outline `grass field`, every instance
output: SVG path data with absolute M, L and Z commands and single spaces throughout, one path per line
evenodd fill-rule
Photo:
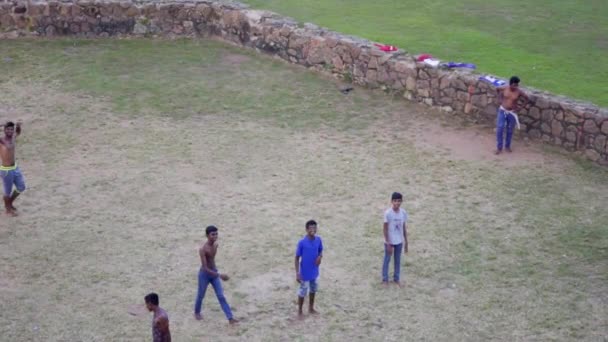
M 0 336 L 7 341 L 145 341 L 150 339 L 150 316 L 134 317 L 127 313 L 128 306 L 141 303 L 146 292 L 157 291 L 170 316 L 174 341 L 382 341 L 424 340 L 431 341 L 598 341 L 608 335 L 608 211 L 608 172 L 597 167 L 516 140 L 513 155 L 492 156 L 492 131 L 482 127 L 467 127 L 427 109 L 358 88 L 347 97 L 338 92 L 335 84 L 303 69 L 213 42 L 121 40 L 0 41 L 0 118 L 24 119 L 24 133 L 18 144 L 18 160 L 30 189 L 18 200 L 19 218 L 0 217 Z M 292 268 L 295 243 L 304 233 L 304 221 L 317 218 L 326 249 L 321 271 L 321 291 L 317 298 L 320 317 L 294 321 L 296 285 Z M 379 285 L 382 256 L 381 218 L 392 191 L 402 190 L 410 217 L 410 251 L 403 270 L 406 286 L 384 289 Z M 242 324 L 229 329 L 211 289 L 205 299 L 203 323 L 191 318 L 199 261 L 196 250 L 207 224 L 219 225 L 221 245 L 217 260 L 220 270 L 233 278 L 224 284 L 227 297 Z
M 608 8 L 604 0 L 559 1 L 543 0 L 528 1 L 522 0 L 463 0 L 459 1 L 439 0 L 418 1 L 410 0 L 243 0 L 256 8 L 269 9 L 302 21 L 311 22 L 341 32 L 396 45 L 414 54 L 429 53 L 441 59 L 475 63 L 480 71 L 492 73 L 507 78 L 516 73 L 522 78 L 523 84 L 560 94 L 591 101 L 602 106 L 608 106 L 608 99 L 605 95 L 608 71 Z

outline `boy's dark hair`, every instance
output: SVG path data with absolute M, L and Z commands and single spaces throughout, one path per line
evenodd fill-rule
M 317 224 L 315 220 L 310 220 L 306 222 L 305 228 L 309 228 L 311 226 L 316 226 Z
M 519 77 L 515 76 L 512 76 L 509 83 L 510 85 L 515 84 L 519 84 L 520 82 L 520 81 Z
M 159 305 L 159 298 L 158 294 L 154 293 L 149 293 L 149 294 L 145 296 L 145 302 L 157 306 Z
M 402 194 L 398 192 L 393 192 L 391 196 L 391 200 L 402 200 L 403 198 Z
M 5 123 L 4 127 L 6 128 L 10 127 L 14 127 L 15 125 L 15 123 L 11 121 L 9 121 Z
M 212 233 L 218 231 L 218 228 L 212 225 L 211 225 L 206 228 L 206 234 L 207 236 Z

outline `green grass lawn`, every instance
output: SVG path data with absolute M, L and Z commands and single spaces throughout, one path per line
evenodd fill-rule
M 545 154 L 517 139 L 514 154 L 493 157 L 491 142 L 482 154 L 461 158 L 442 138 L 479 132 L 471 142 L 456 140 L 462 151 L 477 146 L 492 132 L 459 126 L 452 116 L 443 117 L 428 108 L 359 88 L 345 96 L 333 82 L 303 68 L 215 41 L 181 40 L 54 40 L 0 41 L 0 118 L 24 120 L 24 133 L 19 139 L 17 157 L 29 187 L 18 200 L 19 218 L 0 217 L 0 313 L 1 341 L 142 341 L 150 339 L 150 316 L 132 317 L 126 311 L 131 304 L 142 304 L 145 293 L 156 290 L 169 313 L 174 341 L 544 341 L 598 341 L 608 335 L 606 297 L 608 290 L 608 172 L 594 165 L 551 153 Z M 303 223 L 315 217 L 325 246 L 318 299 L 319 319 L 294 320 L 296 293 L 293 259 L 296 242 L 304 233 Z M 383 289 L 379 283 L 382 258 L 382 214 L 392 191 L 402 190 L 410 217 L 410 253 L 405 257 L 402 273 L 407 286 Z M 224 286 L 228 300 L 242 324 L 229 329 L 211 288 L 206 294 L 203 323 L 192 318 L 199 258 L 195 251 L 207 224 L 219 225 L 221 242 L 217 260 L 220 271 L 232 277 Z
M 414 1 L 410 0 L 243 0 L 256 8 L 269 9 L 302 21 L 311 22 L 343 33 L 355 35 L 376 41 L 397 45 L 411 53 L 430 53 L 440 59 L 475 63 L 480 71 L 491 73 L 507 78 L 515 74 L 521 77 L 524 84 L 555 93 L 590 101 L 602 106 L 608 106 L 607 86 L 608 82 L 608 8 L 604 0 L 555 1 L 551 0 L 463 0 L 459 1 L 441 0 Z

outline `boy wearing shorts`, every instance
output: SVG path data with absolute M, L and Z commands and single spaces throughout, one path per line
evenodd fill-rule
M 321 238 L 316 236 L 317 228 L 317 224 L 314 220 L 310 220 L 305 224 L 306 232 L 306 236 L 299 241 L 297 246 L 295 258 L 295 263 L 296 279 L 300 285 L 298 292 L 298 315 L 301 319 L 304 315 L 302 310 L 305 297 L 309 292 L 309 314 L 318 314 L 314 309 L 314 301 L 318 286 L 317 279 L 319 275 L 319 268 L 322 258 L 323 246 Z

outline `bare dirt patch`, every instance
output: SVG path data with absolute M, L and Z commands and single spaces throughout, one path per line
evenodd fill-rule
M 240 54 L 228 53 L 227 53 L 222 56 L 222 62 L 231 65 L 239 65 L 251 61 L 251 58 L 245 55 Z

